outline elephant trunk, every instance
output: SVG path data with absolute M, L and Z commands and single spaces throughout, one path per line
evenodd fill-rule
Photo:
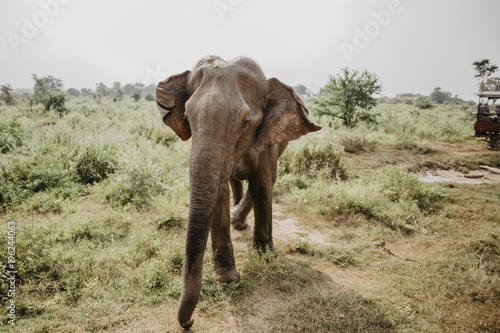
M 193 136 L 193 144 L 190 159 L 190 204 L 185 252 L 183 288 L 178 313 L 178 319 L 181 326 L 187 329 L 193 324 L 192 315 L 200 296 L 203 264 L 203 258 L 212 221 L 221 189 L 221 184 L 228 181 L 229 175 L 224 164 L 226 154 L 222 148 L 211 144 L 198 143 Z

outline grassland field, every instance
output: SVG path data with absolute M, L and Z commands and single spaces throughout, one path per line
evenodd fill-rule
M 472 137 L 474 105 L 442 105 L 423 111 L 410 104 L 378 104 L 377 124 L 347 129 L 334 120 L 312 116 L 324 129 L 290 143 L 279 163 L 278 179 L 274 188 L 275 244 L 279 255 L 254 253 L 251 244 L 251 231 L 232 231 L 237 267 L 243 277 L 237 282 L 221 286 L 212 275 L 210 249 L 206 252 L 201 299 L 196 310 L 193 332 L 500 332 L 500 184 L 475 185 L 452 183 L 424 183 L 417 178 L 418 172 L 436 169 L 453 169 L 465 174 L 486 165 L 500 169 L 500 153 L 491 150 L 486 143 Z M 189 195 L 188 165 L 190 141 L 183 142 L 160 121 L 154 102 L 82 98 L 71 98 L 66 104 L 68 112 L 62 116 L 39 105 L 0 106 L 0 242 L 1 332 L 180 332 L 176 314 L 181 288 L 181 276 Z M 16 295 L 15 326 L 9 325 L 8 232 L 9 222 L 15 222 Z

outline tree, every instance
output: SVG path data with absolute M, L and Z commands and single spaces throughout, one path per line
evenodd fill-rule
M 34 103 L 44 103 L 48 97 L 49 91 L 54 91 L 58 92 L 63 90 L 63 84 L 61 79 L 52 76 L 38 77 L 34 74 L 31 75 L 35 83 L 34 88 Z
M 13 90 L 10 84 L 6 84 L 8 85 L 2 85 L 0 88 L 0 89 L 2 93 L 0 96 L 0 100 L 4 101 L 6 105 L 14 105 L 15 103 L 14 96 L 13 98 L 12 90 Z
M 113 84 L 113 88 L 112 88 L 115 93 L 119 90 L 121 89 L 121 83 L 119 82 L 114 82 Z
M 317 106 L 316 111 L 319 115 L 327 115 L 341 119 L 344 125 L 351 128 L 355 126 L 361 121 L 365 121 L 371 123 L 375 122 L 375 115 L 369 111 L 378 103 L 372 95 L 379 94 L 383 89 L 378 77 L 374 73 L 370 73 L 366 71 L 361 72 L 347 68 L 343 68 L 341 73 L 335 77 L 331 76 L 329 81 L 325 87 L 325 92 L 313 101 Z
M 155 97 L 150 93 L 149 93 L 145 96 L 145 100 L 148 101 L 155 101 Z
M 495 65 L 490 63 L 489 59 L 484 59 L 480 61 L 475 61 L 473 64 L 477 73 L 476 73 L 475 77 L 479 78 L 480 82 L 479 83 L 479 87 L 482 92 L 486 89 L 486 81 L 487 83 L 489 77 L 498 70 L 498 66 Z
M 294 91 L 301 97 L 306 98 L 310 98 L 312 94 L 311 93 L 309 89 L 307 89 L 304 85 L 300 84 L 297 84 L 299 85 L 293 87 Z
M 141 97 L 142 96 L 138 93 L 134 93 L 132 96 L 133 99 L 137 102 Z
M 85 96 L 89 96 L 93 94 L 92 93 L 91 89 L 87 88 L 82 88 L 81 90 L 81 94 Z
M 66 98 L 66 94 L 63 90 L 63 84 L 61 79 L 56 78 L 49 76 L 39 78 L 34 74 L 32 74 L 32 77 L 35 82 L 34 91 L 34 103 L 41 103 L 44 105 L 46 112 L 52 108 L 58 112 L 62 116 L 68 111 L 65 107 Z
M 420 109 L 430 109 L 435 107 L 435 106 L 430 98 L 421 96 L 423 97 L 421 97 L 418 98 L 415 104 L 416 107 Z
M 96 93 L 100 93 L 102 96 L 106 96 L 110 95 L 111 91 L 103 82 L 99 82 L 101 83 L 96 84 Z
M 498 77 L 490 77 L 486 82 L 485 86 L 486 90 L 493 91 L 500 91 L 500 78 Z
M 67 90 L 67 94 L 71 96 L 78 97 L 80 95 L 80 91 L 78 89 L 74 88 L 70 88 L 68 89 Z
M 447 95 L 443 92 L 442 92 L 440 87 L 436 87 L 432 93 L 430 95 L 430 99 L 437 104 L 443 104 L 445 101 L 447 97 Z
M 62 116 L 67 113 L 67 110 L 65 106 L 66 99 L 66 95 L 64 92 L 60 91 L 50 91 L 47 97 L 44 102 L 44 106 L 46 111 L 50 110 L 51 108 L 58 112 L 60 116 Z
M 137 88 L 138 92 L 142 92 L 144 90 L 145 86 L 143 83 L 136 83 L 133 85 Z
M 131 84 L 127 84 L 123 87 L 123 91 L 125 95 L 132 95 L 133 93 L 137 93 L 140 91 L 137 91 L 137 87 Z
M 123 92 L 121 88 L 118 88 L 118 91 L 117 89 L 116 94 L 114 98 L 113 99 L 114 102 L 121 101 L 123 98 Z

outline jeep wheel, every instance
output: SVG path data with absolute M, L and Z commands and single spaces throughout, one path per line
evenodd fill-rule
M 496 135 L 491 138 L 490 145 L 493 150 L 500 151 L 500 135 Z

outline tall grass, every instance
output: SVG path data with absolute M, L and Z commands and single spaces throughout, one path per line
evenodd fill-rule
M 295 188 L 292 193 L 297 202 L 296 210 L 300 212 L 313 212 L 331 220 L 341 215 L 361 214 L 369 220 L 376 221 L 392 229 L 410 231 L 415 228 L 414 222 L 420 218 L 421 214 L 431 212 L 437 208 L 444 195 L 429 185 L 420 181 L 414 176 L 400 169 L 386 169 L 366 178 L 350 180 L 346 182 L 339 181 L 327 182 L 317 182 L 305 189 Z

